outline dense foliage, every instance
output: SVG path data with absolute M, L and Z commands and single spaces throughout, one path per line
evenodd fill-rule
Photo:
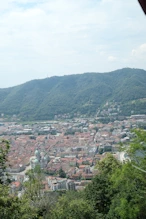
M 30 206 L 30 201 L 24 197 L 25 198 L 20 199 L 16 196 L 11 194 L 10 191 L 10 178 L 5 173 L 7 157 L 8 152 L 9 148 L 9 142 L 5 140 L 2 140 L 0 143 L 0 177 L 1 175 L 0 182 L 0 218 L 5 219 L 18 219 L 23 218 L 21 219 L 26 219 L 31 218 L 29 219 L 34 219 L 38 218 L 37 215 L 37 210 L 34 208 Z
M 64 114 L 69 113 L 70 115 L 74 115 L 74 113 L 78 113 L 82 114 L 91 115 L 96 113 L 98 107 L 100 107 L 108 101 L 115 101 L 121 103 L 122 109 L 122 114 L 128 115 L 134 109 L 136 113 L 146 113 L 146 101 L 142 101 L 140 100 L 146 98 L 146 91 L 145 87 L 146 81 L 146 71 L 143 70 L 126 68 L 112 72 L 100 74 L 101 73 L 88 73 L 75 75 L 71 75 L 60 77 L 54 77 L 48 78 L 41 80 L 34 80 L 18 86 L 6 89 L 0 89 L 0 112 L 11 116 L 15 114 L 19 116 L 24 119 L 33 119 L 37 120 L 50 119 L 54 118 L 54 115 Z M 130 102 L 134 100 L 138 100 L 135 102 Z

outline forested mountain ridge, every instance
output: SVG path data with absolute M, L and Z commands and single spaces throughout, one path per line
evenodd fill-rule
M 123 68 L 125 69 L 117 70 L 112 72 L 106 73 L 87 73 L 74 75 L 62 76 L 56 76 L 49 78 L 39 80 L 35 80 L 27 82 L 21 85 L 9 88 L 0 89 L 0 113 L 3 113 L 7 115 L 17 115 L 25 119 L 53 119 L 55 114 L 73 113 L 77 113 L 86 114 L 90 115 L 96 113 L 98 107 L 100 107 L 108 101 L 114 101 L 118 102 L 124 106 L 127 104 L 130 110 L 132 109 L 131 104 L 132 106 L 134 100 L 137 104 L 141 104 L 140 99 L 146 98 L 146 71 L 139 69 Z M 146 104 L 144 101 L 144 109 Z

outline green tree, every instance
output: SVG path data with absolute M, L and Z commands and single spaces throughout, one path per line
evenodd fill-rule
M 11 196 L 9 193 L 9 189 L 8 186 L 4 185 L 0 185 L 0 218 L 5 219 L 29 219 L 37 219 L 37 215 L 33 208 L 30 207 L 29 204 L 28 200 L 24 199 L 19 199 L 19 198 L 15 196 Z
M 0 146 L 0 184 L 3 184 L 9 182 L 7 175 L 5 172 L 6 168 L 7 156 L 9 151 L 10 145 L 9 146 L 9 141 L 3 139 L 2 141 L 1 139 Z
M 29 180 L 25 182 L 23 186 L 25 190 L 24 196 L 29 199 L 30 199 L 32 203 L 36 201 L 34 200 L 39 200 L 41 198 L 41 194 L 42 182 L 41 174 L 33 171 L 34 170 L 30 170 L 25 174 L 28 176 Z
M 138 130 L 133 130 L 134 137 L 131 142 L 129 146 L 126 149 L 126 151 L 131 160 L 131 163 L 135 165 L 137 165 L 141 168 L 144 168 L 146 171 L 146 131 L 141 129 L 136 129 Z
M 129 162 L 124 164 L 123 164 L 121 168 L 114 173 L 111 178 L 112 183 L 115 193 L 111 203 L 110 210 L 108 214 L 108 218 L 134 219 L 141 218 L 146 218 L 145 210 L 146 204 L 145 197 L 146 199 L 145 193 L 146 185 L 144 173 L 143 173 L 136 169 L 131 165 L 133 164 Z
M 96 167 L 98 169 L 99 173 L 100 174 L 104 175 L 108 177 L 110 177 L 113 172 L 115 172 L 115 170 L 120 168 L 121 167 L 121 163 L 112 155 L 113 154 L 107 153 L 106 157 L 100 161 L 97 162 Z
M 59 177 L 64 178 L 66 178 L 66 174 L 64 170 L 61 168 L 59 170 Z
M 54 192 L 55 193 L 49 192 L 44 192 L 43 190 L 43 186 L 44 174 L 39 165 L 32 170 L 29 170 L 27 173 L 29 180 L 28 181 L 24 183 L 25 192 L 23 196 L 23 197 L 29 201 L 30 205 L 36 211 L 38 218 L 48 218 L 48 216 L 50 213 L 52 206 L 56 203 L 58 196 L 58 194 Z
M 85 197 L 86 199 L 91 201 L 92 205 L 93 205 L 95 210 L 96 210 L 103 215 L 103 217 L 107 214 L 110 208 L 111 202 L 114 195 L 114 191 L 110 179 L 111 174 L 117 169 L 120 168 L 120 164 L 111 154 L 107 154 L 106 158 L 101 161 L 98 162 L 96 166 L 96 168 L 98 168 L 99 173 L 94 177 L 92 181 L 85 189 Z
M 116 170 L 113 174 L 112 173 L 111 180 L 112 184 L 115 191 L 115 194 L 112 200 L 112 204 L 111 204 L 109 213 L 108 214 L 108 218 L 132 219 L 138 219 L 138 218 L 142 219 L 146 218 L 146 210 L 145 212 L 146 204 L 146 149 L 146 132 L 143 130 L 138 129 L 133 131 L 135 137 L 131 140 L 130 145 L 121 146 L 124 149 L 130 159 L 120 167 L 122 168 Z
M 8 141 L 6 140 L 2 140 L 0 144 L 0 167 L 1 171 L 0 184 L 0 218 L 5 219 L 21 219 L 19 218 L 25 219 L 29 219 L 27 218 L 33 219 L 37 218 L 36 212 L 35 212 L 33 208 L 31 208 L 27 199 L 19 199 L 18 197 L 11 195 L 10 194 L 10 190 L 8 177 L 5 173 L 6 169 L 7 156 L 10 146 Z
M 55 207 L 52 211 L 52 215 L 51 219 L 70 219 L 68 218 L 74 219 L 78 219 L 76 218 L 83 219 L 93 219 L 97 218 L 97 214 L 94 210 L 92 206 L 89 201 L 86 200 L 82 198 L 80 194 L 77 194 L 77 192 L 72 192 L 74 193 L 68 193 L 59 198 L 59 201 L 58 201 L 56 206 Z

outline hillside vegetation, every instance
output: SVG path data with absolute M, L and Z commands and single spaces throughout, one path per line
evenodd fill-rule
M 57 76 L 49 78 L 38 80 L 33 80 L 21 85 L 10 88 L 0 89 L 0 113 L 4 113 L 6 115 L 17 115 L 21 118 L 26 119 L 35 119 L 39 120 L 48 119 L 53 119 L 55 115 L 68 113 L 72 114 L 77 113 L 89 115 L 94 115 L 99 107 L 100 107 L 108 101 L 115 101 L 120 103 L 123 107 L 123 113 L 128 114 L 133 108 L 133 104 L 137 112 L 146 113 L 146 101 L 140 101 L 141 99 L 146 98 L 146 71 L 138 69 L 125 68 L 125 69 L 118 70 L 108 73 L 87 73 L 75 75 L 71 75 L 58 77 Z M 127 107 L 127 110 L 124 108 Z

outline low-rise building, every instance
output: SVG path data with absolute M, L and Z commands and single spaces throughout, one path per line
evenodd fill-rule
M 48 177 L 48 183 L 50 190 L 54 191 L 59 190 L 75 190 L 75 184 L 73 180 L 69 180 L 65 178 L 53 177 L 49 176 L 51 177 Z

